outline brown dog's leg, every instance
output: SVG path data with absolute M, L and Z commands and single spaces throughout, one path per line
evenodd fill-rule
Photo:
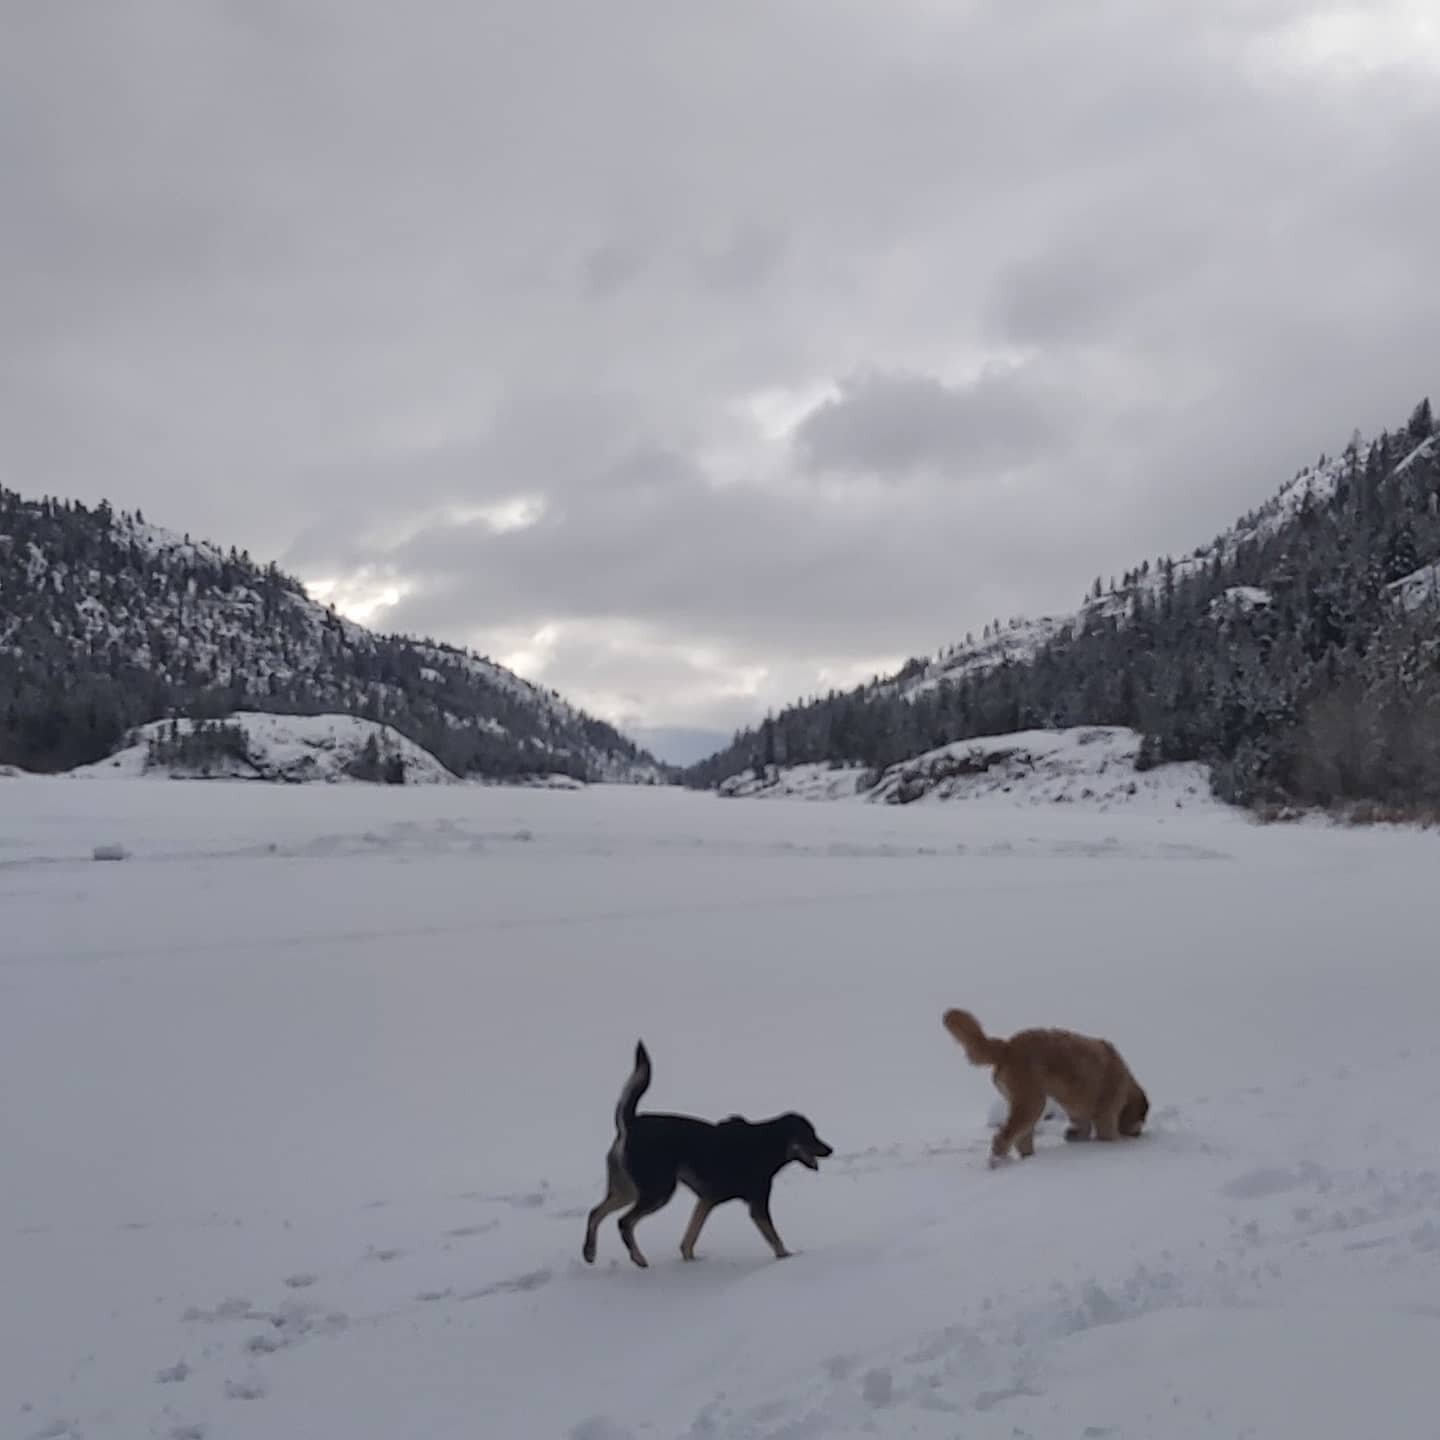
M 1107 1063 L 1100 1091 L 1096 1101 L 1093 1117 L 1097 1138 L 1112 1143 L 1120 1138 L 1119 1119 L 1128 1091 L 1128 1073 L 1117 1052 L 1107 1043 Z
M 1013 1144 L 1023 1158 L 1033 1154 L 1035 1126 L 1043 1115 L 1045 1100 L 1044 1090 L 1040 1086 L 1022 1081 L 1019 1077 L 1007 1076 L 1004 1084 L 1000 1087 L 1010 1100 L 1010 1110 L 1007 1119 L 993 1139 L 991 1160 L 992 1166 L 1005 1158 Z
M 685 1261 L 695 1260 L 694 1248 L 704 1224 L 714 1206 L 714 1202 L 699 1197 L 689 1223 L 680 1244 L 680 1252 Z
M 770 1245 L 777 1259 L 789 1258 L 791 1252 L 787 1250 L 774 1225 L 769 1212 L 768 1199 L 751 1202 L 749 1210 L 752 1219 L 762 1235 Z
M 589 1264 L 595 1261 L 598 1227 L 609 1215 L 631 1203 L 636 1197 L 635 1188 L 615 1154 L 608 1154 L 607 1159 L 607 1193 L 600 1203 L 590 1211 L 587 1221 L 586 1235 L 582 1252 L 584 1260 Z
M 1091 1138 L 1092 1130 L 1092 1121 L 1087 1117 L 1067 1113 L 1070 1123 L 1064 1132 L 1064 1137 L 1067 1141 L 1076 1142 L 1087 1141 Z
M 1043 1095 L 1031 1111 L 1027 1111 L 1028 1126 L 1017 1135 L 1015 1144 L 1018 1154 L 1023 1158 L 1031 1158 L 1034 1153 L 1035 1127 L 1043 1116 L 1044 1104 Z
M 1119 1125 L 1121 1134 L 1127 1138 L 1136 1138 L 1141 1134 L 1148 1112 L 1148 1100 L 1133 1080 L 1126 1086 L 1126 1099 L 1120 1110 Z

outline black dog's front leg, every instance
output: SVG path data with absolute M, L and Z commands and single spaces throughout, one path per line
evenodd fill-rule
M 769 1194 L 766 1193 L 749 1201 L 749 1213 L 754 1223 L 771 1247 L 777 1259 L 787 1258 L 792 1254 L 786 1248 L 775 1227 L 769 1211 Z

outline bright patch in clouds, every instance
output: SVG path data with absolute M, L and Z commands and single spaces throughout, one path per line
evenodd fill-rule
M 383 522 L 366 530 L 362 537 L 363 543 L 375 551 L 392 552 L 400 549 L 422 534 L 445 530 L 478 527 L 494 535 L 512 533 L 536 525 L 547 511 L 545 495 L 537 493 L 522 493 L 498 499 L 414 509 L 399 523 L 390 515 Z
M 757 430 L 769 441 L 778 442 L 788 440 L 803 419 L 822 404 L 839 398 L 839 387 L 829 378 L 798 386 L 771 388 L 749 396 L 744 403 L 744 408 Z
M 411 587 L 407 583 L 389 578 L 379 579 L 369 567 L 354 575 L 338 579 L 324 578 L 305 581 L 307 592 L 320 603 L 333 605 L 338 613 L 355 623 L 370 626 L 376 625 L 381 612 L 396 606 L 409 592 Z
M 889 655 L 858 660 L 837 662 L 820 667 L 817 673 L 818 684 L 822 691 L 836 690 L 843 691 L 852 689 L 877 677 L 894 673 L 904 662 L 903 657 Z
M 494 534 L 503 534 L 525 529 L 537 524 L 547 510 L 545 497 L 541 495 L 521 495 L 497 502 L 449 507 L 445 517 L 450 524 L 463 525 L 482 524 Z
M 1424 69 L 1440 73 L 1440 9 L 1430 0 L 1394 0 L 1390 3 L 1335 7 L 1297 20 L 1261 42 L 1257 49 L 1263 63 L 1280 70 L 1321 71 L 1336 75 L 1362 77 L 1373 72 L 1396 69 Z
M 481 526 L 495 536 L 513 533 L 536 525 L 546 512 L 545 496 L 537 494 L 521 494 L 497 501 L 453 505 L 417 514 L 400 532 L 368 537 L 378 551 L 394 551 L 422 532 L 436 528 Z M 327 576 L 305 580 L 307 591 L 323 604 L 332 604 L 339 613 L 358 624 L 376 626 L 382 613 L 400 603 L 415 587 L 394 574 L 389 566 L 373 565 L 339 577 Z M 545 669 L 544 640 L 538 640 L 542 648 L 536 652 L 533 643 L 516 650 L 517 665 L 507 658 L 501 661 L 522 674 L 532 675 Z
M 533 683 L 549 685 L 559 673 L 566 677 L 565 696 L 585 710 L 625 729 L 647 721 L 656 689 L 664 687 L 666 723 L 702 726 L 718 715 L 728 724 L 752 716 L 767 684 L 775 678 L 770 668 L 724 648 L 673 641 L 659 626 L 622 618 L 570 618 L 548 621 L 533 630 L 508 627 L 471 632 L 466 642 Z
M 552 662 L 560 637 L 560 627 L 551 623 L 542 626 L 513 649 L 502 652 L 497 656 L 498 662 L 524 678 L 538 682 Z

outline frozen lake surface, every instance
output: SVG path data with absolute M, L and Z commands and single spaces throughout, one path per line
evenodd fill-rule
M 874 1436 L 1119 1437 L 1432 1437 L 1440 1389 L 1431 1356 L 1440 1337 L 1440 985 L 1436 838 L 1403 832 L 1255 826 L 1214 806 L 1134 814 L 984 801 L 906 807 L 727 800 L 669 791 L 596 788 L 582 793 L 0 778 L 0 1435 L 284 1440 L 662 1440 Z M 775 1185 L 774 1220 L 796 1258 L 775 1263 L 739 1205 L 716 1211 L 691 1266 L 676 1251 L 690 1206 L 682 1197 L 638 1230 L 652 1269 L 631 1268 L 609 1221 L 593 1269 L 579 1259 L 585 1212 L 601 1195 L 612 1108 L 639 1035 L 655 1059 L 648 1106 L 718 1117 L 802 1109 L 837 1153 L 816 1175 L 790 1166 Z M 1047 1129 L 1033 1161 L 986 1169 L 993 1091 L 939 1025 L 947 1005 L 970 1007 L 993 1033 L 1055 1023 L 1113 1038 L 1152 1097 L 1150 1133 L 1134 1144 L 1071 1146 Z M 122 863 L 95 863 L 99 846 L 123 846 Z

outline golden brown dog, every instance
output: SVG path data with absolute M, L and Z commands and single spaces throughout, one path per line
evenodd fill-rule
M 963 1009 L 950 1009 L 942 1016 L 945 1027 L 962 1046 L 972 1064 L 992 1067 L 994 1084 L 1010 1103 L 1009 1115 L 992 1140 L 991 1166 L 1006 1158 L 1012 1144 L 1022 1158 L 1034 1154 L 1034 1128 L 1043 1113 L 1047 1096 L 1054 1099 L 1066 1112 L 1071 1123 L 1064 1136 L 1073 1142 L 1094 1137 L 1106 1141 L 1139 1136 L 1148 1113 L 1148 1098 L 1111 1042 L 1061 1029 L 1027 1029 L 1004 1040 L 987 1036 L 974 1016 Z

